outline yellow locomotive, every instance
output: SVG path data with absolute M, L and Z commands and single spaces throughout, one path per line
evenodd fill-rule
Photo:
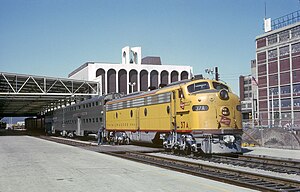
M 111 139 L 117 143 L 128 143 L 131 141 L 159 143 L 163 144 L 164 148 L 173 152 L 182 151 L 188 154 L 200 152 L 207 153 L 237 153 L 241 152 L 241 137 L 242 133 L 241 110 L 240 101 L 237 95 L 233 94 L 228 86 L 218 81 L 200 78 L 200 79 L 195 78 L 190 80 L 185 80 L 173 83 L 163 88 L 147 92 L 133 94 L 107 102 L 106 107 L 106 130 Z

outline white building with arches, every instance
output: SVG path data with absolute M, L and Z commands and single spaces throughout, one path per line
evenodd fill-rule
M 190 66 L 166 65 L 162 65 L 161 62 L 160 57 L 148 57 L 142 58 L 141 51 L 141 47 L 131 47 L 127 46 L 122 49 L 122 64 L 94 62 L 88 62 L 79 67 L 69 74 L 69 78 L 75 79 L 96 81 L 100 81 L 102 85 L 102 92 L 103 94 L 115 92 L 128 94 L 129 93 L 139 91 L 146 91 L 150 89 L 155 89 L 173 82 L 181 80 L 188 79 L 192 77 L 192 72 L 193 68 Z

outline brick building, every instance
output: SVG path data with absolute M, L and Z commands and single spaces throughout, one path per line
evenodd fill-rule
M 300 126 L 300 11 L 298 11 L 271 21 L 270 19 L 265 20 L 265 33 L 256 37 L 256 72 L 258 83 L 258 120 L 260 125 L 272 127 L 274 126 L 279 127 Z

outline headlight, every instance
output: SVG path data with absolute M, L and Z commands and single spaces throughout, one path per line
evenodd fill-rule
M 230 112 L 228 108 L 227 107 L 223 107 L 222 110 L 222 115 L 227 116 L 231 115 L 230 114 Z
M 219 97 L 223 100 L 228 100 L 229 99 L 229 95 L 227 90 L 224 89 L 219 92 Z

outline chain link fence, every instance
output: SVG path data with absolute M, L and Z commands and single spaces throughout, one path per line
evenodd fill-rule
M 243 120 L 243 146 L 257 146 L 277 148 L 294 149 L 300 149 L 300 129 L 299 125 L 292 124 L 293 120 L 280 119 L 275 120 L 277 121 L 271 120 L 267 120 L 268 124 L 264 125 L 260 125 L 260 122 L 252 120 Z

